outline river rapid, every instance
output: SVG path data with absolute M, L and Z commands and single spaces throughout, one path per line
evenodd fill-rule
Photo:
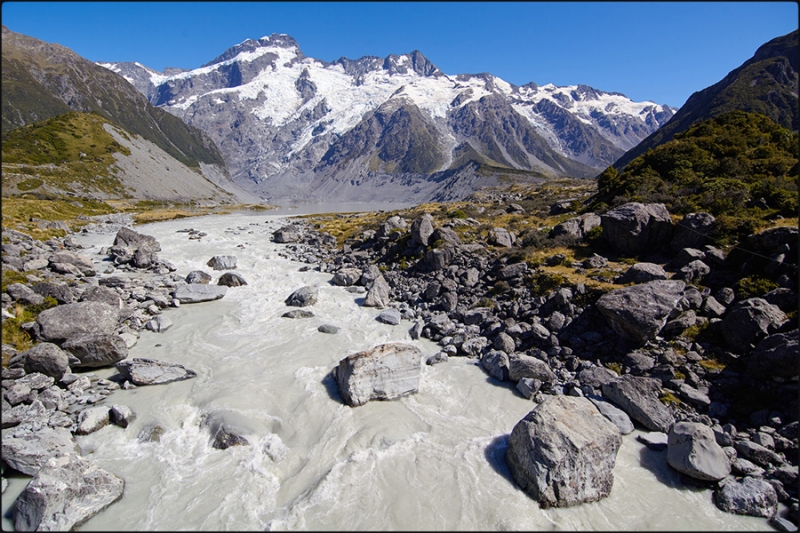
M 197 372 L 196 379 L 114 392 L 105 403 L 128 405 L 138 416 L 127 429 L 111 425 L 89 435 L 75 437 L 85 456 L 126 480 L 123 498 L 81 526 L 82 531 L 123 530 L 770 530 L 766 520 L 723 513 L 714 506 L 711 491 L 685 486 L 666 465 L 665 452 L 653 452 L 635 440 L 638 430 L 624 437 L 614 470 L 615 482 L 608 499 L 571 508 L 543 510 L 512 482 L 504 458 L 509 432 L 535 406 L 509 385 L 490 379 L 476 360 L 456 357 L 435 366 L 423 365 L 419 392 L 390 402 L 373 401 L 355 409 L 343 404 L 329 372 L 345 356 L 390 341 L 413 342 L 427 356 L 439 350 L 428 340 L 410 341 L 407 320 L 394 327 L 375 320 L 380 310 L 359 306 L 363 297 L 330 284 L 331 274 L 298 270 L 304 265 L 278 256 L 284 245 L 270 242 L 271 233 L 287 222 L 285 216 L 267 212 L 191 218 L 134 227 L 135 231 L 156 237 L 162 247 L 159 257 L 171 261 L 183 277 L 194 269 L 212 273 L 214 284 L 221 273 L 205 265 L 213 255 L 234 255 L 247 286 L 230 288 L 223 299 L 164 310 L 175 325 L 163 333 L 144 331 L 128 355 L 179 363 Z M 311 307 L 313 319 L 282 319 L 287 295 L 304 285 L 319 285 L 319 302 Z M 212 448 L 204 417 L 224 421 L 252 444 L 220 450 Z M 100 248 L 111 244 L 115 235 L 75 235 L 97 262 Z M 3 529 L 9 529 L 7 508 L 28 480 L 15 478 L 5 495 Z M 166 429 L 159 442 L 143 442 L 137 437 L 143 428 L 155 423 Z M 208 233 L 198 242 L 179 230 L 190 228 Z M 336 335 L 317 331 L 323 323 L 340 327 Z M 102 378 L 115 374 L 114 368 L 93 371 Z

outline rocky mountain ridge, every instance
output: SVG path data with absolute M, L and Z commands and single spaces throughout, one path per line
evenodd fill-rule
M 591 178 L 667 121 L 676 110 L 649 102 L 634 103 L 621 94 L 603 92 L 584 85 L 560 87 L 530 83 L 519 88 L 489 73 L 446 75 L 419 51 L 382 58 L 368 56 L 355 60 L 342 58 L 330 63 L 306 57 L 291 36 L 275 34 L 238 44 L 204 66 L 190 71 L 168 69 L 161 73 L 137 63 L 98 63 L 129 80 L 150 102 L 206 132 L 219 146 L 237 183 L 268 198 L 330 198 L 329 179 L 349 185 L 337 188 L 339 198 L 360 199 L 359 183 L 375 181 L 378 187 L 399 175 L 412 175 L 426 183 L 413 200 L 429 199 L 422 190 L 434 189 L 443 172 L 459 168 L 471 160 L 494 168 L 524 170 L 540 177 L 570 176 Z M 384 185 L 384 198 L 394 197 L 402 189 Z

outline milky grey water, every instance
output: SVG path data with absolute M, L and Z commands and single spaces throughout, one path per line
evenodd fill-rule
M 114 393 L 107 402 L 129 405 L 139 416 L 127 429 L 110 425 L 91 435 L 75 437 L 85 455 L 126 481 L 123 498 L 84 524 L 81 530 L 432 530 L 769 530 L 765 520 L 723 513 L 712 504 L 712 492 L 680 485 L 678 475 L 665 466 L 665 452 L 652 452 L 634 440 L 637 433 L 625 436 L 617 460 L 612 494 L 602 501 L 571 508 L 543 510 L 511 482 L 504 460 L 506 437 L 516 423 L 535 405 L 511 388 L 489 378 L 474 359 L 456 358 L 432 367 L 424 365 L 419 393 L 388 402 L 372 402 L 354 409 L 342 403 L 328 374 L 342 357 L 390 341 L 414 342 L 426 356 L 438 351 L 432 342 L 408 338 L 409 321 L 393 327 L 376 321 L 379 310 L 359 306 L 358 296 L 329 284 L 331 274 L 298 270 L 303 265 L 277 256 L 283 245 L 269 243 L 270 234 L 287 221 L 278 215 L 253 213 L 177 220 L 134 228 L 160 241 L 160 257 L 175 264 L 180 275 L 199 269 L 211 272 L 206 263 L 213 255 L 234 255 L 247 286 L 229 289 L 224 299 L 164 311 L 175 324 L 163 334 L 144 331 L 129 355 L 179 363 L 198 372 L 196 379 Z M 285 297 L 303 285 L 319 285 L 320 295 L 311 319 L 283 319 Z M 207 415 L 223 419 L 247 438 L 252 445 L 213 450 L 209 432 L 200 422 Z M 155 422 L 166 430 L 159 442 L 141 442 L 137 437 L 142 428 Z M 4 514 L 27 480 L 14 478 L 3 499 Z M 82 243 L 96 245 L 87 254 L 111 244 L 114 235 L 78 237 Z M 186 227 L 208 233 L 201 241 L 187 239 Z M 324 323 L 340 327 L 337 335 L 323 334 L 316 329 Z M 95 370 L 100 377 L 113 375 L 113 369 Z

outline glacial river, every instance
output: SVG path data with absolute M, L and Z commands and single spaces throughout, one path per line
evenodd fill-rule
M 684 486 L 665 463 L 666 452 L 652 452 L 634 439 L 639 430 L 625 437 L 616 461 L 614 487 L 608 499 L 571 508 L 543 510 L 512 482 L 504 458 L 508 433 L 535 406 L 509 386 L 489 378 L 475 359 L 453 358 L 442 364 L 423 367 L 419 393 L 388 402 L 371 402 L 355 409 L 343 404 L 328 373 L 346 355 L 390 341 L 414 342 L 426 356 L 437 352 L 435 343 L 409 340 L 409 321 L 393 327 L 376 321 L 379 310 L 360 307 L 360 296 L 329 284 L 331 274 L 299 270 L 303 264 L 278 257 L 283 245 L 270 243 L 270 235 L 287 220 L 269 212 L 185 219 L 135 227 L 138 232 L 154 236 L 163 247 L 158 256 L 175 264 L 178 275 L 201 269 L 220 277 L 205 264 L 213 255 L 234 255 L 248 286 L 229 288 L 224 299 L 164 310 L 175 325 L 162 334 L 144 331 L 129 355 L 180 363 L 198 373 L 195 379 L 113 393 L 107 403 L 129 405 L 138 416 L 128 428 L 108 426 L 92 434 L 76 438 L 85 456 L 126 480 L 123 498 L 84 524 L 83 530 L 770 530 L 766 520 L 723 513 L 713 505 L 711 491 Z M 320 296 L 310 319 L 283 319 L 285 297 L 303 285 L 318 285 Z M 201 423 L 205 416 L 222 418 L 252 444 L 220 450 L 211 447 L 209 430 Z M 14 477 L 3 498 L 4 530 L 10 529 L 8 508 L 28 480 Z M 113 242 L 112 234 L 77 236 L 91 255 Z M 154 423 L 166 429 L 159 442 L 142 442 L 137 437 L 143 428 Z M 191 240 L 178 230 L 192 228 L 208 233 L 201 241 Z M 317 331 L 323 323 L 340 327 L 336 335 Z M 113 368 L 94 371 L 100 378 L 114 375 Z

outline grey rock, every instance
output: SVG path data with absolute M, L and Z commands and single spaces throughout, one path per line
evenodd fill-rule
M 86 435 L 96 431 L 110 424 L 109 408 L 105 406 L 89 407 L 81 411 L 78 417 L 78 423 L 75 433 L 79 435 Z
M 788 332 L 770 335 L 759 341 L 748 363 L 747 369 L 754 377 L 762 379 L 779 378 L 791 380 L 798 376 L 798 329 L 794 329 Z
M 109 413 L 110 421 L 114 424 L 123 428 L 126 428 L 131 422 L 135 420 L 136 415 L 131 408 L 125 405 L 116 404 L 111 406 Z
M 44 297 L 49 296 L 55 298 L 58 304 L 66 304 L 73 303 L 74 297 L 69 287 L 65 284 L 61 283 L 44 282 L 40 282 L 32 286 L 32 290 Z
M 61 379 L 65 373 L 69 371 L 69 359 L 66 353 L 55 344 L 44 342 L 38 344 L 22 353 L 18 356 L 25 361 L 23 366 L 26 373 L 30 374 L 36 372 L 52 377 L 57 381 Z
M 616 279 L 619 284 L 632 283 L 636 284 L 650 282 L 648 281 L 667 280 L 667 273 L 661 266 L 653 263 L 641 262 L 633 265 L 627 269 L 625 273 Z
M 147 235 L 141 234 L 127 227 L 122 227 L 118 232 L 113 243 L 114 246 L 121 246 L 133 249 L 144 249 L 156 252 L 161 251 L 161 247 L 155 238 Z
M 425 362 L 428 365 L 435 365 L 441 363 L 447 362 L 449 358 L 448 353 L 441 351 L 428 357 Z
M 358 282 L 362 274 L 360 270 L 356 268 L 342 268 L 335 273 L 332 279 L 334 285 L 347 287 L 353 285 Z
M 438 241 L 442 241 L 446 245 L 453 245 L 453 246 L 462 244 L 461 240 L 457 233 L 453 230 L 445 227 L 441 227 L 434 230 L 430 238 L 430 242 L 434 243 Z
M 718 318 L 724 315 L 726 311 L 726 307 L 718 301 L 712 296 L 708 296 L 705 300 L 702 309 L 703 313 L 708 316 L 712 318 Z
M 705 481 L 719 481 L 725 478 L 730 474 L 731 466 L 725 453 L 717 443 L 713 432 L 710 427 L 694 422 L 681 421 L 674 424 L 670 430 L 668 436 L 667 462 L 671 467 L 688 476 Z
M 249 285 L 248 284 L 245 279 L 240 275 L 236 273 L 232 272 L 226 272 L 218 279 L 217 285 L 229 287 L 236 287 Z
M 400 343 L 388 343 L 349 356 L 341 360 L 333 372 L 340 393 L 345 403 L 351 406 L 358 406 L 374 399 L 387 400 L 418 391 L 422 365 L 421 352 L 416 346 Z
M 318 326 L 318 331 L 328 334 L 337 334 L 339 330 L 339 328 L 335 326 L 326 324 Z
M 311 286 L 304 286 L 292 293 L 285 301 L 286 305 L 298 307 L 304 307 L 312 305 L 318 301 L 319 293 L 319 289 Z
M 658 399 L 661 391 L 661 382 L 653 378 L 626 375 L 602 385 L 603 396 L 613 402 L 624 411 L 633 419 L 652 431 L 668 432 L 674 421 L 674 417 L 667 407 Z
M 578 380 L 583 384 L 589 385 L 595 389 L 600 389 L 602 385 L 618 378 L 620 376 L 608 368 L 597 366 L 593 366 L 591 367 L 582 369 L 578 374 Z
M 216 300 L 224 297 L 227 291 L 227 287 L 194 283 L 178 287 L 173 296 L 177 300 L 182 304 L 198 303 Z
M 497 276 L 499 279 L 506 280 L 511 279 L 524 274 L 528 270 L 528 266 L 526 262 L 521 262 L 508 265 L 502 268 L 497 272 Z
M 745 476 L 741 481 L 730 479 L 719 489 L 714 494 L 714 501 L 718 508 L 726 512 L 745 515 L 769 518 L 776 514 L 778 501 L 776 491 L 770 484 L 763 480 Z
M 604 416 L 617 427 L 621 434 L 626 435 L 630 433 L 634 430 L 634 425 L 630 418 L 626 413 L 609 402 L 595 395 L 591 395 L 587 397 Z
M 458 254 L 456 247 L 450 246 L 442 247 L 427 251 L 423 257 L 423 263 L 429 267 L 430 269 L 435 271 L 444 269 L 453 261 Z
M 235 256 L 227 255 L 219 255 L 217 256 L 213 256 L 207 263 L 207 265 L 215 270 L 226 270 L 235 269 L 236 267 L 237 258 Z
M 17 499 L 14 516 L 14 526 L 16 531 L 70 531 L 121 498 L 124 490 L 124 482 L 121 478 L 98 467 L 94 463 L 75 454 L 66 454 L 50 458 L 35 475 Z
M 75 266 L 80 271 L 81 275 L 90 277 L 96 275 L 96 272 L 90 258 L 82 254 L 66 251 L 60 251 L 49 256 L 48 261 L 52 264 L 67 264 Z
M 388 308 L 383 311 L 378 315 L 377 320 L 384 323 L 391 325 L 399 325 L 401 318 L 401 314 L 397 309 L 393 308 Z
M 423 246 L 428 246 L 430 243 L 430 238 L 434 230 L 433 223 L 433 218 L 430 214 L 426 213 L 413 221 L 410 229 L 412 237 L 416 242 Z
M 506 455 L 507 464 L 516 483 L 543 508 L 570 506 L 602 499 L 610 493 L 613 483 L 613 469 L 622 438 L 616 427 L 610 422 L 585 398 L 566 396 L 551 396 L 546 399 L 523 418 L 512 430 Z
M 185 281 L 189 284 L 209 284 L 212 278 L 210 274 L 200 270 L 196 270 L 191 272 L 186 276 Z
M 196 377 L 196 372 L 179 364 L 166 362 L 143 358 L 134 358 L 122 361 L 116 364 L 116 366 L 123 378 L 138 386 L 162 384 Z
M 661 247 L 669 243 L 673 232 L 673 225 L 669 213 L 663 204 L 643 204 L 635 202 L 631 202 L 611 210 L 600 216 L 603 229 L 603 237 L 612 247 L 624 254 L 635 256 Z
M 2 430 L 2 458 L 10 467 L 24 474 L 32 476 L 43 466 L 50 457 L 71 452 L 80 453 L 80 448 L 74 440 L 69 429 L 42 427 L 34 431 L 22 429 Z
M 81 301 L 92 301 L 105 303 L 116 309 L 122 309 L 123 303 L 118 293 L 111 288 L 104 286 L 93 286 L 88 288 L 87 288 L 81 296 Z
M 531 378 L 538 379 L 546 384 L 555 381 L 556 377 L 547 363 L 535 357 L 520 353 L 513 353 L 509 355 L 508 372 L 508 376 L 511 381 L 516 382 L 523 378 Z
M 644 283 L 611 291 L 601 296 L 595 304 L 608 323 L 617 334 L 636 343 L 642 344 L 646 341 L 654 338 L 665 324 L 667 319 L 680 299 L 685 285 L 682 281 L 662 280 Z
M 154 317 L 146 323 L 145 328 L 151 331 L 159 333 L 165 331 L 170 328 L 173 324 L 172 320 L 162 315 L 159 315 Z
M 769 467 L 773 464 L 778 466 L 784 462 L 780 455 L 773 451 L 761 445 L 751 441 L 743 440 L 738 440 L 734 442 L 734 447 L 739 455 L 763 467 Z
M 60 342 L 81 334 L 110 334 L 115 333 L 119 316 L 119 310 L 107 304 L 93 301 L 82 302 L 57 306 L 43 311 L 38 316 L 35 322 L 39 325 L 41 338 L 49 342 Z
M 776 306 L 770 304 L 762 298 L 751 298 L 734 304 L 720 324 L 722 334 L 730 347 L 741 352 L 750 351 L 760 340 L 773 332 L 788 320 L 784 312 Z
M 25 305 L 41 305 L 44 301 L 44 297 L 39 294 L 27 286 L 20 283 L 12 283 L 7 286 L 6 291 L 13 299 Z
M 515 240 L 512 234 L 508 232 L 505 228 L 497 227 L 490 229 L 487 242 L 491 245 L 503 247 L 510 247 L 514 245 Z
M 571 218 L 556 225 L 553 229 L 551 235 L 554 238 L 565 235 L 578 239 L 584 239 L 590 230 L 601 225 L 601 217 L 593 213 L 588 213 L 577 217 Z
M 298 242 L 302 235 L 302 229 L 296 225 L 288 225 L 279 229 L 272 234 L 274 241 L 278 243 L 291 243 Z
M 374 307 L 383 308 L 389 305 L 390 288 L 384 277 L 380 274 L 374 281 L 371 287 L 366 294 L 363 305 L 366 307 Z
M 128 357 L 128 347 L 125 341 L 120 335 L 112 334 L 82 334 L 68 339 L 62 344 L 62 348 L 77 358 L 79 362 L 71 365 L 75 368 L 88 368 L 109 366 Z
M 681 221 L 676 224 L 670 246 L 674 252 L 688 247 L 695 248 L 700 248 L 705 244 L 714 228 L 715 218 L 711 214 L 704 212 L 687 214 Z
M 314 316 L 313 312 L 307 310 L 301 309 L 289 311 L 282 315 L 282 317 L 294 319 L 310 318 Z
M 656 431 L 638 435 L 636 440 L 644 444 L 650 449 L 654 451 L 663 451 L 668 449 L 668 435 L 662 432 L 654 432 Z
M 506 352 L 498 350 L 490 350 L 481 357 L 481 366 L 493 377 L 501 381 L 508 379 L 508 370 L 509 358 Z

